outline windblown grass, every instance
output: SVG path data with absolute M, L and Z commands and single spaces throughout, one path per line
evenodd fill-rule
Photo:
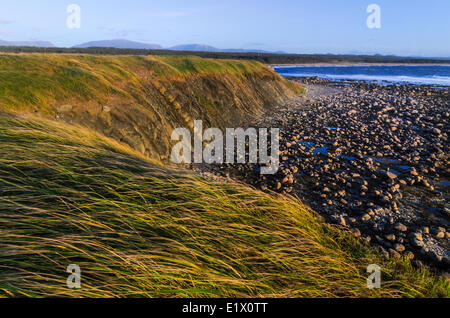
M 292 200 L 267 194 L 239 184 L 216 184 L 194 176 L 189 172 L 177 171 L 146 160 L 131 149 L 82 128 L 29 117 L 0 114 L 0 296 L 128 297 L 415 297 L 448 296 L 449 283 L 442 278 L 437 278 L 425 270 L 415 270 L 402 260 L 385 260 L 372 248 L 360 244 L 350 234 L 328 226 L 304 206 Z M 371 263 L 379 264 L 383 270 L 381 289 L 371 290 L 366 287 L 366 268 Z M 66 286 L 68 264 L 78 264 L 82 270 L 82 290 L 69 290 Z
M 128 98 L 129 102 L 146 99 L 144 84 L 149 81 L 153 83 L 159 80 L 169 80 L 191 76 L 201 76 L 213 74 L 217 76 L 224 74 L 235 76 L 236 81 L 251 74 L 257 74 L 263 77 L 272 77 L 277 76 L 279 81 L 285 81 L 260 62 L 205 59 L 193 56 L 105 56 L 81 55 L 41 54 L 0 54 L 0 110 L 15 111 L 38 111 L 44 114 L 52 114 L 56 110 L 52 107 L 59 102 L 72 99 L 80 102 L 93 101 L 105 105 L 111 97 Z M 129 88 L 130 84 L 134 88 L 132 93 Z

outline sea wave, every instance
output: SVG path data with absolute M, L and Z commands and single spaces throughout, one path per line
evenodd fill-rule
M 423 85 L 450 86 L 450 79 L 448 67 L 436 66 L 383 66 L 379 65 L 365 66 L 354 66 L 313 66 L 281 67 L 276 67 L 275 70 L 283 76 L 302 77 L 308 77 L 315 76 L 326 79 L 344 81 L 363 81 L 374 82 L 382 84 L 391 83 L 405 83 Z
M 283 74 L 283 72 L 280 72 L 281 75 L 297 77 L 308 77 L 315 76 L 331 80 L 347 80 L 366 81 L 384 83 L 388 82 L 395 83 L 406 83 L 426 85 L 435 85 L 450 86 L 450 77 L 442 76 L 420 77 L 407 76 L 381 75 L 370 75 L 362 74 L 342 75 L 326 74 L 308 73 L 289 73 Z

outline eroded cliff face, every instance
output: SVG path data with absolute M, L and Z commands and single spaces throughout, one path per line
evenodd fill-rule
M 41 87 L 30 85 L 31 94 L 51 97 L 44 100 L 43 105 L 30 105 L 26 110 L 40 113 L 64 121 L 88 127 L 116 140 L 123 142 L 152 158 L 163 160 L 168 158 L 172 143 L 170 139 L 173 129 L 180 127 L 192 128 L 193 120 L 202 119 L 205 127 L 234 127 L 249 118 L 255 116 L 295 95 L 295 88 L 271 69 L 259 63 L 246 61 L 219 61 L 190 57 L 181 58 L 165 57 L 110 57 L 38 55 L 29 56 L 21 55 L 19 60 L 13 59 L 13 63 L 44 64 L 39 66 L 47 74 L 43 80 L 46 84 Z M 62 71 L 67 74 L 62 85 L 65 89 L 60 93 L 56 92 L 58 82 L 54 75 Z M 42 77 L 29 69 L 14 71 L 25 77 Z M 11 64 L 4 61 L 5 56 L 0 56 L 0 65 L 8 65 L 11 69 Z M 14 97 L 13 90 L 9 90 L 10 94 Z
M 255 74 L 248 74 L 244 79 L 238 80 L 230 75 L 220 75 L 192 76 L 184 79 L 155 82 L 145 85 L 145 100 L 138 100 L 128 104 L 123 100 L 113 101 L 107 105 L 95 107 L 86 107 L 80 106 L 59 115 L 63 120 L 84 125 L 101 132 L 107 136 L 126 143 L 143 153 L 151 157 L 161 159 L 166 159 L 170 151 L 170 138 L 174 128 L 182 127 L 191 128 L 194 120 L 201 119 L 206 127 L 217 127 L 221 128 L 234 127 L 247 118 L 259 115 L 265 110 L 284 101 L 292 95 L 292 91 L 280 80 L 273 78 L 261 78 Z

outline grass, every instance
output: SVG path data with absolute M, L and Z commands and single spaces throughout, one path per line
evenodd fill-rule
M 94 101 L 101 105 L 105 105 L 111 97 L 128 98 L 129 103 L 138 100 L 145 100 L 145 84 L 150 82 L 157 85 L 158 81 L 181 79 L 191 76 L 221 75 L 225 74 L 234 76 L 238 80 L 252 74 L 258 74 L 262 77 L 270 77 L 279 76 L 271 72 L 265 65 L 252 61 L 239 61 L 206 59 L 194 56 L 107 56 L 51 54 L 0 54 L 0 110 L 25 112 L 34 111 L 44 114 L 54 114 L 56 104 L 71 99 L 80 102 Z
M 358 242 L 351 234 L 327 225 L 305 206 L 288 198 L 267 194 L 237 183 L 214 183 L 195 176 L 189 172 L 166 167 L 148 160 L 129 148 L 86 129 L 28 116 L 0 113 L 0 297 L 24 296 L 29 297 L 55 296 L 66 297 L 434 297 L 448 297 L 449 282 L 426 271 L 413 269 L 405 260 L 384 260 L 376 250 Z M 374 262 L 383 269 L 381 289 L 367 289 L 365 268 Z M 82 271 L 82 290 L 70 290 L 65 286 L 68 264 L 78 264 Z

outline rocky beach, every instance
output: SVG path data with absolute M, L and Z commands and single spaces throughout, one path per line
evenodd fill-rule
M 306 78 L 301 81 L 308 91 L 305 95 L 273 110 L 253 122 L 246 123 L 244 127 L 269 127 L 280 128 L 280 169 L 276 175 L 260 175 L 258 165 L 248 164 L 198 165 L 193 168 L 202 175 L 231 178 L 250 184 L 265 191 L 273 191 L 297 197 L 316 211 L 328 222 L 352 231 L 356 237 L 378 247 L 387 258 L 408 257 L 416 267 L 426 266 L 448 276 L 450 265 L 450 218 L 449 189 L 450 183 L 448 134 L 450 123 L 449 92 L 448 87 L 440 87 L 409 85 L 383 85 L 360 82 L 346 83 L 332 82 L 316 78 Z

